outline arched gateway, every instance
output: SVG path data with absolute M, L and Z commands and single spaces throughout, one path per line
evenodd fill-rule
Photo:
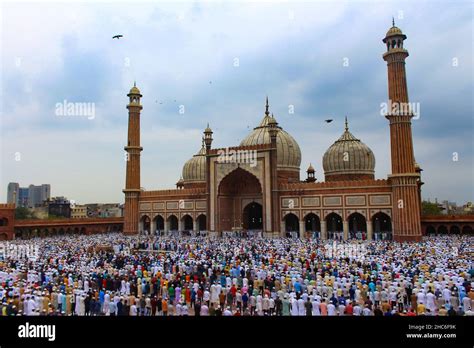
M 252 174 L 241 168 L 237 168 L 225 177 L 219 185 L 217 201 L 217 224 L 218 222 L 217 230 L 222 232 L 245 230 L 263 230 L 264 226 L 262 196 L 262 188 L 258 179 Z

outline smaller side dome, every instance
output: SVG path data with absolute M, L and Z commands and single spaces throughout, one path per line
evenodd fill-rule
M 206 150 L 204 140 L 203 140 L 201 148 L 198 153 L 185 163 L 182 173 L 183 183 L 185 185 L 191 183 L 206 182 Z
M 326 181 L 360 180 L 365 179 L 374 179 L 375 157 L 372 151 L 368 146 L 352 135 L 349 130 L 346 117 L 345 131 L 337 141 L 327 149 L 323 157 L 323 167 Z

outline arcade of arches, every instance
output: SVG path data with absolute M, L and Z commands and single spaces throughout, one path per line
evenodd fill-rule
M 49 226 L 45 225 L 41 226 L 19 226 L 15 227 L 15 239 L 27 239 L 39 237 L 46 237 L 68 235 L 84 235 L 117 232 L 122 232 L 123 223 L 115 223 L 111 224 L 89 225 L 81 226 L 69 225 L 65 224 L 62 226 Z
M 189 232 L 193 231 L 197 232 L 206 230 L 206 214 L 199 214 L 195 220 L 194 220 L 190 214 L 184 214 L 179 220 L 176 214 L 170 214 L 166 220 L 165 220 L 162 215 L 157 214 L 152 220 L 148 215 L 143 215 L 140 220 L 140 233 L 147 234 L 159 232 L 160 234 L 168 232 L 184 231 Z
M 303 222 L 300 223 L 298 216 L 293 213 L 287 213 L 283 218 L 283 222 L 285 230 L 287 236 L 292 237 L 302 237 L 302 233 L 305 233 L 305 237 L 310 237 L 334 239 L 368 239 L 371 237 L 378 240 L 386 240 L 392 238 L 392 224 L 391 219 L 387 214 L 380 212 L 374 214 L 368 225 L 366 218 L 361 214 L 356 212 L 349 215 L 346 221 L 336 212 L 332 212 L 327 215 L 322 224 L 320 218 L 315 213 L 310 213 L 305 216 Z
M 472 226 L 468 224 L 458 223 L 460 224 L 449 224 L 431 224 L 424 226 L 425 235 L 431 236 L 431 235 L 454 234 L 454 235 L 465 234 L 474 234 L 474 231 Z

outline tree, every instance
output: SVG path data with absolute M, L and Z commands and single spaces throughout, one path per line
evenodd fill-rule
M 24 207 L 17 207 L 15 211 L 15 219 L 21 220 L 24 219 L 28 219 L 32 218 L 32 214 L 33 215 L 28 208 Z
M 422 215 L 438 215 L 442 214 L 442 210 L 443 210 L 439 205 L 438 203 L 432 203 L 427 201 L 423 201 L 422 204 Z

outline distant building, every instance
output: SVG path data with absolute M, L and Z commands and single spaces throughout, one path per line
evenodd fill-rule
M 87 212 L 87 217 L 92 218 L 96 218 L 117 217 L 123 217 L 123 208 L 120 204 L 116 203 L 110 203 L 102 204 L 94 203 L 92 204 L 86 204 Z
M 100 205 L 96 204 L 85 204 L 86 208 L 86 211 L 87 217 L 91 218 L 95 218 L 99 216 L 98 209 L 99 211 L 98 206 Z
M 52 217 L 71 218 L 71 205 L 69 201 L 64 197 L 56 197 L 49 200 L 46 203 L 48 207 L 48 211 L 49 217 Z
M 441 204 L 442 210 L 442 214 L 448 215 L 453 214 L 458 212 L 458 208 L 456 202 L 450 202 L 446 200 L 444 200 Z
M 87 207 L 84 205 L 75 205 L 71 207 L 71 218 L 87 218 Z
M 102 217 L 121 217 L 122 215 L 122 209 L 120 208 L 120 204 L 104 204 L 100 206 L 99 216 Z
M 9 183 L 7 191 L 7 202 L 11 204 L 13 203 L 18 206 L 31 208 L 41 206 L 43 202 L 49 200 L 51 192 L 51 187 L 49 184 L 35 185 L 29 185 L 29 187 L 20 187 L 18 183 Z
M 50 196 L 50 185 L 48 184 L 44 184 L 39 186 L 31 185 L 28 188 L 28 206 L 31 207 L 42 206 L 43 202 L 49 200 Z
M 10 204 L 15 203 L 15 205 L 18 201 L 18 192 L 20 189 L 20 185 L 16 182 L 12 182 L 8 184 L 7 193 L 7 203 Z
M 28 207 L 29 207 L 29 189 L 27 188 L 21 188 L 20 186 L 19 191 L 19 192 L 17 196 L 17 203 L 16 201 L 17 206 Z

